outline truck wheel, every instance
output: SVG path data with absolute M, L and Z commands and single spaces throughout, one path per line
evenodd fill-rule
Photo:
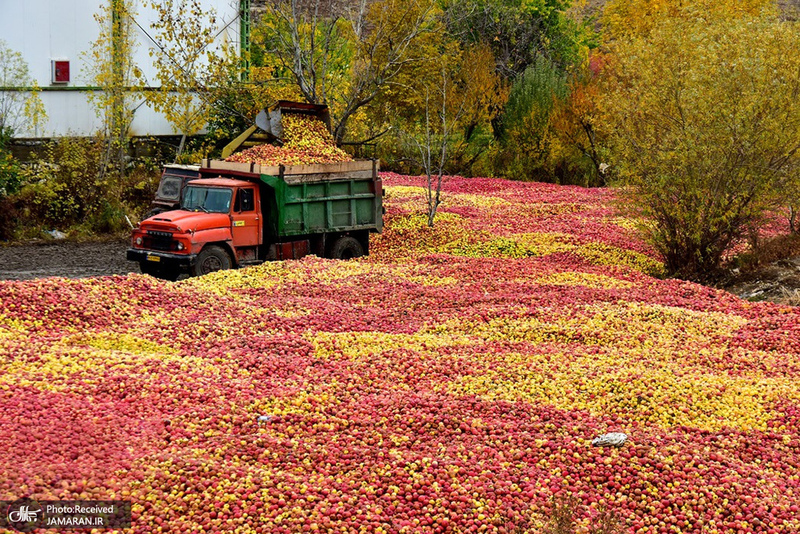
M 166 268 L 156 265 L 154 265 L 150 262 L 140 262 L 140 269 L 142 273 L 161 279 L 169 281 L 176 281 L 180 274 L 179 269 L 173 267 L 171 268 Z
M 158 269 L 153 263 L 145 261 L 139 262 L 141 274 L 146 274 L 155 277 L 157 276 Z
M 180 269 L 173 267 L 171 268 L 167 268 L 160 271 L 157 277 L 168 281 L 176 281 L 180 275 Z
M 331 250 L 331 258 L 336 259 L 341 259 L 346 260 L 364 256 L 364 249 L 360 242 L 355 238 L 348 236 L 342 236 L 334 244 Z
M 217 271 L 230 269 L 232 264 L 231 259 L 227 252 L 219 246 L 210 246 L 203 249 L 197 257 L 196 261 L 192 269 L 192 276 L 200 276 Z

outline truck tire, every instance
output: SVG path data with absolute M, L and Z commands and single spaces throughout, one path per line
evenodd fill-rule
M 142 261 L 144 262 L 140 262 L 140 269 L 142 273 L 161 279 L 169 281 L 176 281 L 180 275 L 180 271 L 176 268 L 165 268 L 154 264 L 150 262 Z
M 346 260 L 364 256 L 364 250 L 362 245 L 358 240 L 353 237 L 347 236 L 343 236 L 336 240 L 332 248 L 330 257 L 334 259 L 339 259 Z
M 228 253 L 222 248 L 218 246 L 208 246 L 201 251 L 197 258 L 195 263 L 192 267 L 192 276 L 200 276 L 217 271 L 230 269 L 232 265 L 231 259 Z
M 155 277 L 158 270 L 155 265 L 151 263 L 146 261 L 139 262 L 141 273 Z
M 176 281 L 180 275 L 179 268 L 167 268 L 160 271 L 157 277 L 168 281 Z

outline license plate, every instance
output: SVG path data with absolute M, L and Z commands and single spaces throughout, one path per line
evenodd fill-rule
M 160 262 L 161 258 L 159 256 L 153 255 L 147 255 L 147 261 L 158 262 Z

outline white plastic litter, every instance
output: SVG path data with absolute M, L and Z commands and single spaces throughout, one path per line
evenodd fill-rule
M 66 238 L 66 234 L 57 230 L 46 231 L 53 239 L 59 240 L 64 239 Z
M 608 447 L 606 446 L 620 447 L 627 441 L 628 437 L 625 433 L 608 433 L 599 436 L 592 440 L 592 446 L 601 446 Z

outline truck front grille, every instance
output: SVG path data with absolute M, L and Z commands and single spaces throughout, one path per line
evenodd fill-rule
M 143 241 L 143 248 L 162 251 L 177 251 L 177 241 L 172 239 L 172 234 L 168 232 L 150 231 L 148 229 Z

